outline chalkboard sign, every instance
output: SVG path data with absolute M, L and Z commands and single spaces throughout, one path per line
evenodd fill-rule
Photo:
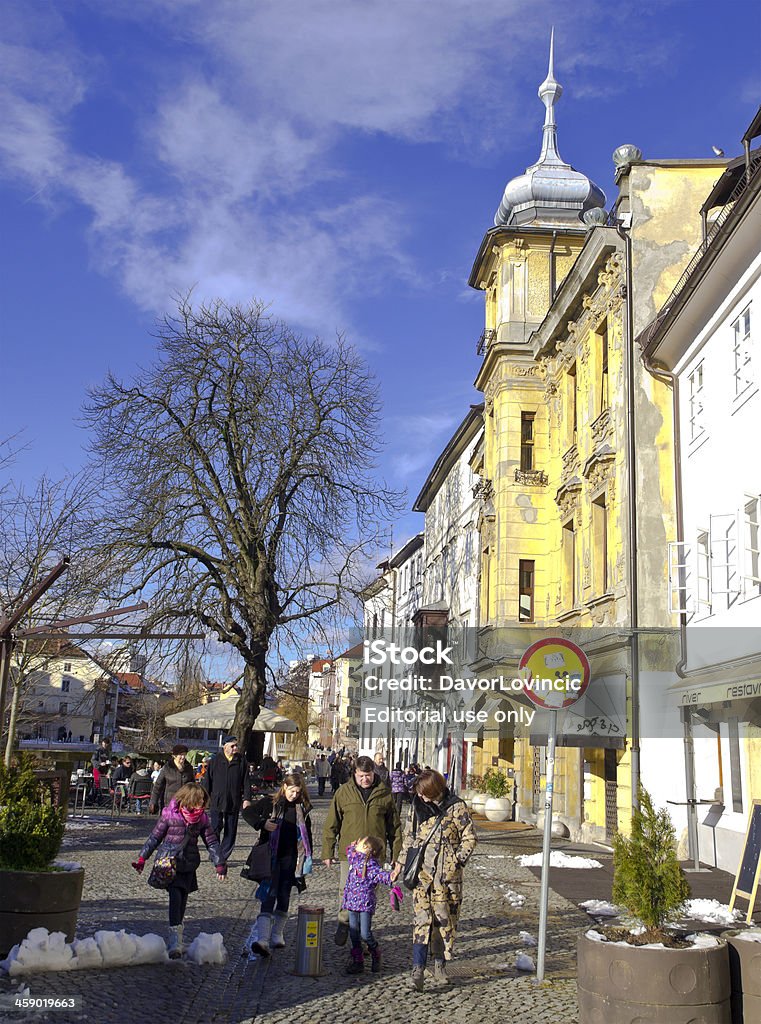
M 751 810 L 742 854 L 730 903 L 730 910 L 734 908 L 735 897 L 739 895 L 749 901 L 749 906 L 746 919 L 749 924 L 752 917 L 756 895 L 761 879 L 761 800 L 755 800 Z

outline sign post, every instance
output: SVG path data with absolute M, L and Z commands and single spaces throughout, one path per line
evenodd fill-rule
M 590 681 L 591 671 L 587 657 L 578 646 L 563 638 L 549 638 L 535 642 L 524 653 L 519 666 L 524 682 L 523 693 L 536 706 L 550 711 L 550 721 L 547 744 L 546 773 L 540 902 L 539 929 L 537 949 L 537 982 L 544 981 L 546 949 L 554 778 L 558 711 L 570 707 L 585 693 Z

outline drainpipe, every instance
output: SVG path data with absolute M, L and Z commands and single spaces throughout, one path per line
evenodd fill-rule
M 556 293 L 556 278 L 555 267 L 553 257 L 558 233 L 555 229 L 552 234 L 552 239 L 549 251 L 549 272 L 550 294 L 550 306 L 552 303 Z
M 631 774 L 632 806 L 635 810 L 639 805 L 638 794 L 640 779 L 640 698 L 639 688 L 638 607 L 637 526 L 636 512 L 637 502 L 637 482 L 635 458 L 636 448 L 635 381 L 632 279 L 632 249 L 630 236 L 617 223 L 614 229 L 624 243 L 625 251 L 626 348 L 627 440 L 627 457 L 629 497 L 627 515 L 628 523 L 630 612 L 631 638 L 630 652 L 632 681 L 631 746 Z

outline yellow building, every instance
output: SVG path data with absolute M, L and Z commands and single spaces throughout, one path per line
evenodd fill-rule
M 474 385 L 485 397 L 481 498 L 480 656 L 473 669 L 514 677 L 521 654 L 539 635 L 563 631 L 583 647 L 592 665 L 592 688 L 561 740 L 557 756 L 554 815 L 579 839 L 606 839 L 629 822 L 633 787 L 639 778 L 658 796 L 657 737 L 642 726 L 655 714 L 655 694 L 675 678 L 673 638 L 668 632 L 653 640 L 647 629 L 672 630 L 678 623 L 667 614 L 667 540 L 675 535 L 672 400 L 668 384 L 646 373 L 633 341 L 669 292 L 699 242 L 699 219 L 693 217 L 724 161 L 646 161 L 632 145 L 615 150 L 619 195 L 610 218 L 600 188 L 559 158 L 554 106 L 562 91 L 554 77 L 551 48 L 549 74 L 538 90 L 546 111 L 539 162 L 508 183 L 492 229 L 483 238 L 469 282 L 486 294 L 485 330 L 478 348 L 484 359 Z M 487 730 L 480 742 L 488 747 L 473 763 L 487 765 L 512 753 L 520 818 L 538 820 L 547 726 L 538 715 L 532 726 Z

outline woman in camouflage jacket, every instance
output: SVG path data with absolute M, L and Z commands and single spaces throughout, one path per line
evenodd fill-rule
M 409 849 L 420 846 L 428 839 L 417 884 L 413 890 L 413 960 L 412 987 L 419 991 L 423 988 L 424 971 L 430 946 L 434 959 L 434 979 L 441 984 L 447 984 L 445 961 L 451 959 L 462 899 L 463 868 L 476 846 L 476 835 L 470 815 L 464 802 L 449 792 L 444 778 L 439 772 L 428 769 L 422 772 L 418 778 L 402 846 L 393 877 L 402 871 Z

